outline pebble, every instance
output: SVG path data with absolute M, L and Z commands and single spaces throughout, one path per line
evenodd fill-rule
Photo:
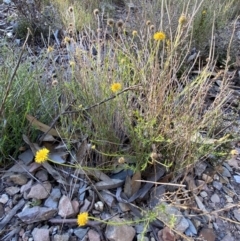
M 106 238 L 112 241 L 132 241 L 134 237 L 136 232 L 134 228 L 133 227 L 129 225 L 124 224 L 122 225 L 107 225 L 105 232 L 105 234 Z M 124 223 L 124 220 L 123 220 L 119 218 L 115 217 L 110 220 L 113 222 L 120 223 Z
M 19 156 L 17 157 L 25 163 L 25 165 L 29 165 L 33 160 L 34 156 L 31 150 L 32 149 L 29 149 L 19 155 Z
M 37 178 L 41 181 L 44 182 L 48 180 L 48 174 L 45 170 L 41 170 L 37 172 L 35 176 Z
M 10 186 L 12 187 L 9 187 L 5 189 L 6 193 L 10 195 L 11 196 L 15 195 L 16 194 L 20 191 L 20 188 L 14 186 Z
M 91 228 L 88 232 L 88 235 L 89 241 L 101 241 L 101 239 L 99 233 L 92 229 Z
M 142 235 L 144 234 L 138 234 L 137 237 L 137 241 L 149 241 L 149 238 L 145 236 Z
M 232 172 L 233 170 L 228 163 L 223 163 L 223 166 L 228 169 L 228 171 Z
M 236 175 L 233 176 L 235 181 L 238 183 L 240 183 L 240 176 Z
M 194 169 L 195 171 L 195 175 L 200 177 L 205 170 L 207 166 L 208 165 L 204 162 L 199 162 L 201 161 L 197 162 Z
M 26 184 L 28 180 L 26 176 L 25 175 L 20 173 L 21 174 L 14 174 L 10 176 L 10 180 L 15 184 L 18 185 L 22 185 Z
M 58 213 L 61 217 L 66 218 L 71 217 L 75 215 L 75 211 L 72 205 L 72 203 L 69 197 L 68 197 L 64 195 L 63 195 L 60 200 L 59 203 L 58 209 L 59 209 Z
M 226 177 L 230 178 L 232 176 L 228 169 L 226 167 L 222 167 L 222 174 L 225 178 Z
M 226 195 L 225 196 L 226 200 L 228 203 L 232 203 L 233 201 L 233 200 L 230 196 Z
M 81 241 L 87 233 L 89 229 L 90 228 L 84 228 L 86 229 L 82 228 L 78 228 L 74 230 L 74 233 Z
M 0 203 L 5 204 L 8 202 L 9 198 L 7 194 L 2 194 L 0 198 Z
M 27 198 L 41 199 L 45 199 L 50 195 L 51 189 L 52 187 L 50 182 L 44 182 L 46 183 L 38 184 L 37 184 L 31 187 L 31 189 L 28 195 L 27 194 Z
M 194 225 L 191 220 L 187 219 L 188 223 L 189 223 L 189 227 L 188 228 L 185 232 L 186 235 L 188 236 L 192 236 L 197 234 L 197 231 Z
M 215 233 L 214 233 L 213 229 L 207 228 L 203 228 L 200 232 L 199 237 L 207 241 L 215 241 L 216 237 Z
M 61 196 L 61 193 L 59 188 L 53 188 L 51 193 L 49 197 L 45 200 L 44 205 L 44 206 L 48 207 L 57 208 L 59 200 Z
M 53 240 L 54 241 L 69 241 L 69 237 L 70 239 L 69 234 L 65 233 L 66 234 L 60 234 L 62 235 L 58 234 L 54 235 Z
M 223 184 L 217 181 L 213 181 L 213 187 L 218 190 L 221 190 L 223 185 L 221 185 Z
M 228 234 L 220 241 L 235 241 L 235 239 L 230 235 L 232 234 Z
M 210 176 L 204 173 L 202 176 L 202 179 L 208 183 L 211 183 L 213 180 L 214 179 Z
M 218 195 L 217 194 L 213 194 L 211 197 L 211 201 L 214 203 L 219 203 L 220 201 L 220 199 Z
M 103 211 L 104 205 L 101 201 L 99 201 L 95 203 L 94 206 L 95 209 L 101 212 Z
M 240 210 L 238 209 L 237 209 L 233 210 L 233 212 L 234 216 L 239 223 L 240 221 Z
M 228 188 L 224 186 L 223 185 L 223 190 L 228 196 L 233 197 L 235 196 L 235 193 L 231 190 Z
M 201 191 L 203 192 L 200 192 L 201 197 L 205 198 L 205 197 L 209 196 L 208 195 L 206 191 Z
M 34 241 L 50 241 L 49 231 L 48 229 L 40 228 L 34 228 L 33 232 L 32 233 Z

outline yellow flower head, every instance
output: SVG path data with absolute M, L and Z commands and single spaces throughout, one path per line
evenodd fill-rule
M 156 32 L 153 37 L 155 39 L 153 40 L 159 41 L 167 39 L 166 38 L 166 36 L 164 32 L 160 31 L 161 32 Z
M 206 15 L 207 11 L 205 10 L 203 10 L 202 13 L 202 15 Z
M 36 163 L 40 163 L 40 164 L 48 160 L 49 152 L 50 151 L 46 148 L 44 148 L 38 151 L 37 152 L 35 156 L 35 161 Z
M 187 19 L 185 15 L 183 14 L 182 14 L 179 19 L 179 21 L 178 19 L 179 25 L 184 25 L 187 21 Z
M 84 213 L 80 213 L 77 217 L 77 222 L 79 226 L 85 226 L 87 224 L 88 220 L 88 213 L 86 212 L 82 212 Z
M 115 83 L 111 85 L 111 88 L 112 92 L 115 92 L 113 93 L 117 92 L 122 89 L 122 85 L 119 83 Z

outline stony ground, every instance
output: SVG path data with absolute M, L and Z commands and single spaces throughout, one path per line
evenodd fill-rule
M 132 180 L 155 181 L 167 183 L 169 175 L 166 170 L 158 166 L 153 166 L 140 176 L 120 169 L 119 172 L 105 174 L 100 172 L 96 173 L 91 172 L 87 175 L 82 171 L 62 166 L 45 163 L 41 165 L 34 163 L 34 147 L 28 143 L 30 148 L 22 152 L 11 167 L 1 170 L 0 179 L 0 240 L 43 241 L 105 240 L 120 241 L 143 240 L 175 241 L 179 240 L 226 241 L 240 240 L 240 209 L 239 205 L 240 193 L 240 149 L 238 143 L 233 143 L 234 155 L 230 155 L 228 160 L 221 161 L 215 160 L 215 167 L 208 161 L 198 162 L 186 177 L 183 172 L 177 177 L 171 178 L 170 184 L 137 183 Z M 139 222 L 134 224 L 112 225 L 109 222 L 125 223 L 130 220 L 136 220 L 144 218 L 142 210 L 158 212 L 156 208 L 160 206 L 166 207 L 158 215 L 159 219 L 152 222 L 147 227 L 146 222 Z M 5 22 L 6 15 L 11 11 L 7 4 L 2 4 L 0 18 L 2 22 L 0 29 L 12 40 L 12 25 Z M 76 217 L 81 212 L 88 212 L 90 216 L 98 218 L 107 222 L 90 221 L 85 227 L 78 227 Z M 55 146 L 51 158 L 61 159 L 62 155 L 67 150 L 63 149 L 60 155 L 58 146 Z M 175 217 L 173 232 L 164 224 L 171 222 L 171 217 Z M 61 141 L 57 144 L 61 146 Z

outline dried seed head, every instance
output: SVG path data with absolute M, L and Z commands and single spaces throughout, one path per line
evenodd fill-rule
M 101 33 L 102 31 L 101 27 L 100 29 L 99 27 L 97 30 L 98 33 Z
M 58 85 L 58 81 L 55 79 L 54 79 L 51 84 L 53 85 L 51 86 L 57 86 Z
M 147 26 L 150 26 L 151 25 L 151 21 L 149 19 L 146 23 Z
M 119 19 L 121 20 L 118 20 L 116 24 L 117 28 L 122 28 L 124 23 L 123 20 Z
M 69 35 L 72 36 L 73 34 L 73 30 L 74 29 L 70 28 L 68 30 Z
M 96 16 L 99 14 L 99 10 L 98 9 L 94 9 L 93 14 L 94 12 L 95 17 Z
M 120 157 L 118 160 L 119 165 L 120 164 L 124 164 L 125 162 L 125 158 L 124 157 Z
M 114 24 L 114 20 L 110 18 L 110 19 L 107 20 L 107 24 L 112 27 Z
M 155 26 L 153 25 L 151 25 L 150 28 L 151 31 L 154 31 L 155 30 Z
M 65 44 L 70 43 L 71 40 L 69 36 L 68 38 L 67 35 L 64 39 L 64 42 Z
M 150 155 L 151 159 L 153 160 L 157 160 L 158 158 L 158 154 L 156 152 L 152 152 Z
M 187 21 L 187 19 L 185 15 L 183 14 L 182 14 L 179 19 L 179 21 L 178 19 L 179 25 L 184 25 Z
M 133 30 L 132 33 L 133 37 L 137 36 L 138 32 L 135 30 Z
M 68 11 L 71 13 L 73 12 L 73 7 L 71 7 L 73 6 L 69 7 Z
M 72 28 L 73 27 L 73 23 L 69 23 L 69 27 Z

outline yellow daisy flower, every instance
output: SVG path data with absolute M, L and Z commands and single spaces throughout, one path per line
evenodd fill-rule
M 86 212 L 82 212 L 84 213 L 80 213 L 77 217 L 77 222 L 79 226 L 85 226 L 87 224 L 88 220 L 88 213 Z
M 113 91 L 114 93 L 117 92 L 122 89 L 122 85 L 119 83 L 113 83 L 111 86 L 112 93 Z
M 35 156 L 35 162 L 40 164 L 48 160 L 49 152 L 50 151 L 46 148 L 44 148 L 38 151 L 37 152 Z
M 159 41 L 167 39 L 166 38 L 166 36 L 164 32 L 160 31 L 161 32 L 156 32 L 153 37 L 155 39 L 153 40 Z

